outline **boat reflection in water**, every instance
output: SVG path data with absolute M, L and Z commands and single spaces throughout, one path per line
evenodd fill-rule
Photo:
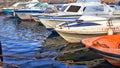
M 69 68 L 67 67 L 74 68 L 89 68 L 86 66 L 67 66 L 66 64 L 59 62 L 58 62 L 54 60 L 56 56 L 56 52 L 54 51 L 44 51 L 44 48 L 42 46 L 47 36 L 49 36 L 49 31 L 46 30 L 41 27 L 37 30 L 32 29 L 27 27 L 26 25 L 31 25 L 30 27 L 34 25 L 33 24 L 35 24 L 35 22 L 32 24 L 30 22 L 22 22 L 18 24 L 17 20 L 14 18 L 8 18 L 8 19 L 4 16 L 0 16 L 0 40 L 2 44 L 3 54 L 3 55 L 7 57 L 3 57 L 3 62 L 11 65 L 16 66 L 19 68 Z M 36 60 L 39 58 L 39 54 L 49 55 L 53 55 L 53 57 L 49 57 L 39 59 L 41 60 Z M 9 68 L 5 66 L 4 68 Z M 40 26 L 35 26 L 38 27 Z M 13 68 L 12 66 L 11 68 Z

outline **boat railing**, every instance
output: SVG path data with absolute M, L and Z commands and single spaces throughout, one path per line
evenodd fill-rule
M 80 23 L 84 21 L 82 20 L 74 20 L 76 21 L 71 21 L 63 22 L 63 23 L 59 25 L 60 29 L 62 29 L 64 27 L 68 27 L 69 30 L 69 27 L 70 29 L 69 24 L 76 22 L 77 24 L 81 24 Z

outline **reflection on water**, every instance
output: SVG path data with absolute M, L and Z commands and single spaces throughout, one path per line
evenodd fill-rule
M 55 61 L 54 60 L 56 56 L 56 52 L 54 51 L 45 51 L 44 53 L 44 48 L 40 46 L 42 46 L 44 42 L 44 41 L 51 33 L 52 32 L 48 31 L 44 28 L 37 25 L 36 24 L 38 23 L 32 22 L 34 23 L 26 22 L 19 22 L 17 18 L 9 18 L 6 16 L 0 16 L 0 39 L 2 43 L 3 55 L 6 55 L 7 57 L 4 56 L 4 63 L 16 65 L 21 68 L 88 68 L 85 66 L 69 66 L 69 67 L 66 65 L 62 63 Z M 53 57 L 47 58 L 40 58 L 43 60 L 35 60 L 41 57 L 39 55 L 40 53 L 46 55 L 44 54 L 49 55 L 47 54 L 52 55 L 53 55 Z M 102 67 L 99 66 L 98 68 L 104 68 L 103 66 L 105 65 L 102 65 Z M 5 68 L 7 68 L 6 66 Z
M 36 25 L 32 27 L 30 27 L 36 23 L 31 23 L 31 24 L 27 22 L 19 22 L 16 18 L 6 18 L 6 16 L 0 16 L 0 38 L 2 45 L 3 52 L 4 58 L 4 63 L 11 64 L 11 65 L 15 65 L 21 68 L 68 68 L 68 66 L 64 64 L 59 62 L 55 62 L 54 60 L 55 56 L 52 57 L 54 58 L 42 58 L 42 60 L 34 60 L 40 56 L 36 56 L 41 53 L 39 52 L 44 50 L 45 49 L 41 47 L 44 41 L 51 33 L 52 32 L 50 32 L 43 28 L 44 27 L 36 26 Z M 42 54 L 51 54 L 56 55 L 56 53 L 52 51 L 48 51 L 46 52 L 42 52 Z M 80 66 L 71 66 L 71 68 L 77 68 Z M 6 65 L 4 68 L 8 68 Z M 83 68 L 86 68 L 84 65 Z M 26 24 L 27 23 L 27 26 Z
M 19 25 L 17 24 L 21 24 L 14 18 L 10 19 L 6 19 L 2 17 L 4 16 L 1 16 L 0 23 L 0 39 L 2 43 L 3 51 L 3 55 L 17 56 L 20 57 L 23 55 L 23 56 L 26 55 L 30 55 L 28 56 L 25 58 L 34 58 L 36 57 L 32 56 L 31 55 L 35 55 L 38 51 L 39 52 L 40 47 L 46 38 L 50 33 L 49 32 L 45 30 L 43 31 L 44 30 L 39 30 L 35 31 L 31 29 L 26 29 L 24 26 L 23 28 L 21 27 L 18 28 Z M 47 65 L 50 68 L 50 67 L 53 62 L 46 62 L 35 60 L 30 60 L 20 59 L 16 58 L 18 59 L 11 57 L 4 57 L 4 61 L 5 63 L 14 64 L 20 66 L 22 68 L 38 68 L 36 67 L 42 68 L 40 67 L 45 66 L 47 68 Z

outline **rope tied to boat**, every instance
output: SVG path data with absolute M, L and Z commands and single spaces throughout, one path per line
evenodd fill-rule
M 108 25 L 109 29 L 107 31 L 108 35 L 113 35 L 114 33 L 114 32 L 111 26 L 113 26 L 112 21 L 112 19 L 110 17 L 108 20 Z

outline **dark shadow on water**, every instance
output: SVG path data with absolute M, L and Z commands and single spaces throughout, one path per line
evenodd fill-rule
M 99 65 L 95 67 L 91 67 L 94 68 L 120 68 L 120 67 L 114 66 L 109 63 L 109 62 L 106 61 L 104 62 Z
M 52 32 L 51 33 L 48 37 L 49 38 L 56 37 L 60 35 L 53 29 L 46 29 Z
M 8 14 L 4 12 L 0 12 L 0 16 L 4 15 L 8 15 Z

